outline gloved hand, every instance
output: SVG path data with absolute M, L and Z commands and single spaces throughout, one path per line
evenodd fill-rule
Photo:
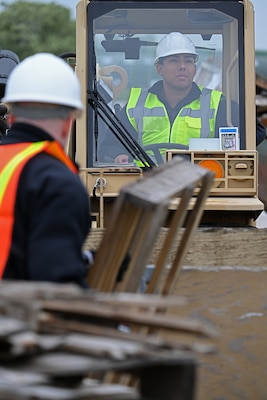
M 83 251 L 83 259 L 86 265 L 87 269 L 88 269 L 92 266 L 94 262 L 95 252 L 94 250 L 87 250 Z

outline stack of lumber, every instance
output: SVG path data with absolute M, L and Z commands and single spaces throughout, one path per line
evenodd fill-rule
M 83 290 L 73 285 L 60 285 L 48 283 L 34 283 L 5 281 L 0 283 L 0 399 L 11 400 L 55 400 L 148 399 L 194 399 L 197 358 L 198 352 L 215 353 L 213 341 L 217 334 L 213 327 L 205 325 L 191 318 L 174 317 L 160 311 L 175 307 L 183 307 L 187 301 L 181 297 L 147 295 L 120 293 L 104 294 L 89 290 Z M 138 381 L 138 385 L 133 387 L 123 384 L 108 383 L 100 378 L 111 372 L 132 374 Z M 163 330 L 177 332 L 177 339 L 168 339 L 158 333 Z M 192 335 L 192 344 L 185 343 L 179 340 L 179 333 Z M 208 341 L 200 342 L 201 337 Z

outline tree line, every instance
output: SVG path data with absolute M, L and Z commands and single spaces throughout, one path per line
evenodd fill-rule
M 71 10 L 66 7 L 53 3 L 38 3 L 22 0 L 18 0 L 11 3 L 0 2 L 0 49 L 7 49 L 16 53 L 21 61 L 28 56 L 38 52 L 50 52 L 57 55 L 67 52 L 75 52 L 76 44 L 75 33 L 76 29 L 75 26 L 76 22 L 71 16 Z

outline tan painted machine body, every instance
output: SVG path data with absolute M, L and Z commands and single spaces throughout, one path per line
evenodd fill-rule
M 131 87 L 148 88 L 160 78 L 156 73 L 154 63 L 156 45 L 163 36 L 174 31 L 180 31 L 191 38 L 199 55 L 195 82 L 208 88 L 222 91 L 226 97 L 227 127 L 221 127 L 223 133 L 220 137 L 201 139 L 190 141 L 188 149 L 167 149 L 164 158 L 163 163 L 178 155 L 189 158 L 192 162 L 216 170 L 216 179 L 205 206 L 203 223 L 217 223 L 222 226 L 251 225 L 265 207 L 258 197 L 258 153 L 256 147 L 255 66 L 254 37 L 254 9 L 251 0 L 235 1 L 168 1 L 164 2 L 144 1 L 98 1 L 80 0 L 76 7 L 77 29 L 76 70 L 82 85 L 82 93 L 85 110 L 83 117 L 76 122 L 76 131 L 72 139 L 70 152 L 81 168 L 81 176 L 91 195 L 94 226 L 105 227 L 108 220 L 111 206 L 121 187 L 145 174 L 146 170 L 138 166 L 135 162 L 125 165 L 114 163 L 108 152 L 101 158 L 98 151 L 106 134 L 113 134 L 110 130 L 114 118 L 109 114 L 126 105 Z M 234 126 L 231 111 L 231 102 L 236 102 L 238 106 L 238 125 Z M 99 103 L 98 93 L 102 97 Z

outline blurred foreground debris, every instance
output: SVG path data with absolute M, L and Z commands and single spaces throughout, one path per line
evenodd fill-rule
M 174 307 L 179 309 L 187 303 L 184 297 L 147 295 L 121 293 L 105 294 L 89 290 L 85 291 L 74 286 L 43 283 L 9 282 L 0 282 L 0 399 L 17 400 L 33 399 L 37 400 L 122 399 L 165 399 L 194 399 L 196 379 L 197 353 L 213 354 L 215 350 L 212 341 L 217 337 L 217 333 L 212 326 L 208 326 L 193 319 L 170 315 L 160 312 Z M 124 384 L 108 383 L 101 380 L 107 372 L 126 373 L 137 379 L 138 385 L 132 386 Z M 192 336 L 192 342 L 184 344 L 179 338 L 180 333 Z M 166 332 L 175 332 L 175 338 L 159 334 L 159 330 Z M 120 326 L 128 327 L 126 334 Z M 202 338 L 209 339 L 201 344 Z M 92 379 L 94 373 L 98 378 Z

